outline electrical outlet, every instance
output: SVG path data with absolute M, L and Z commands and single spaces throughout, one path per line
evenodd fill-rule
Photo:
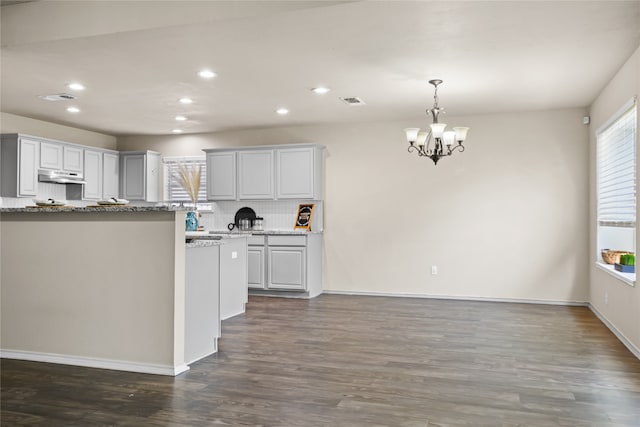
M 438 273 L 438 267 L 434 265 L 432 266 L 431 267 L 431 274 L 433 275 L 437 275 Z
M 608 291 L 606 291 L 604 297 L 604 302 L 606 306 L 608 303 Z

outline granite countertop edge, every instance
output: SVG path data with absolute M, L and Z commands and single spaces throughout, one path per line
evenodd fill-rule
M 259 235 L 296 235 L 323 234 L 323 231 L 303 231 L 281 230 L 267 230 L 237 231 L 211 230 L 200 232 L 186 232 L 187 238 L 196 239 L 205 239 L 211 236 L 223 236 L 223 238 L 234 238 L 249 237 Z
M 0 208 L 0 213 L 32 213 L 36 212 L 41 213 L 67 213 L 71 212 L 90 213 L 113 212 L 168 212 L 187 211 L 187 209 L 167 206 L 137 206 L 119 205 L 117 206 L 83 207 L 70 206 L 60 207 L 40 207 Z
M 223 245 L 226 243 L 224 241 L 218 240 L 199 239 L 195 239 L 185 244 L 186 248 L 196 248 L 203 247 L 218 246 Z

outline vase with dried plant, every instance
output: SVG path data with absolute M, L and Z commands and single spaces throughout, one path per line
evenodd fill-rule
M 188 165 L 184 163 L 178 163 L 178 169 L 175 175 L 177 180 L 190 198 L 193 204 L 193 211 L 188 211 L 186 217 L 186 231 L 196 231 L 198 227 L 198 222 L 197 204 L 201 180 L 201 165 Z

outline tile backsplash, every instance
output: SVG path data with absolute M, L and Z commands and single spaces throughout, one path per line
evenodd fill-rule
M 288 231 L 293 230 L 299 205 L 301 203 L 315 203 L 311 226 L 311 231 L 324 231 L 323 216 L 323 201 L 295 200 L 277 201 L 227 201 L 211 202 L 212 211 L 201 211 L 201 218 L 200 223 L 205 229 L 222 230 L 227 230 L 227 224 L 234 222 L 236 212 L 243 207 L 250 207 L 255 211 L 257 216 L 264 218 L 263 227 L 266 230 L 271 230 Z

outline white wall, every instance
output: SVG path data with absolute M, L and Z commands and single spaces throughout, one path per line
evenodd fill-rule
M 108 149 L 116 149 L 116 138 L 112 136 L 67 126 L 60 125 L 7 113 L 0 113 L 0 133 L 20 133 L 63 141 L 78 144 L 103 148 Z
M 596 157 L 595 153 L 596 141 L 595 131 L 628 101 L 635 95 L 640 95 L 640 47 L 613 78 L 600 94 L 592 105 L 590 113 L 591 118 L 590 135 L 590 221 L 589 225 L 590 235 L 590 250 L 589 257 L 590 279 L 590 300 L 593 307 L 613 325 L 635 348 L 640 350 L 640 284 L 633 287 L 613 277 L 595 266 L 597 251 L 596 218 L 596 202 L 595 193 L 596 189 L 595 172 Z M 635 247 L 640 248 L 637 232 Z M 636 156 L 640 151 L 636 149 Z
M 312 142 L 326 145 L 325 190 L 325 290 L 334 291 L 559 301 L 588 301 L 588 128 L 581 123 L 586 109 L 567 110 L 484 115 L 446 118 L 446 123 L 471 126 L 466 152 L 442 161 L 436 166 L 429 160 L 407 153 L 403 131 L 405 127 L 428 124 L 427 116 L 404 122 L 368 123 L 328 126 L 309 126 L 162 137 L 127 137 L 118 139 L 118 150 L 152 149 L 167 155 L 197 155 L 204 148 L 250 145 Z M 439 275 L 430 275 L 431 265 L 438 265 Z

